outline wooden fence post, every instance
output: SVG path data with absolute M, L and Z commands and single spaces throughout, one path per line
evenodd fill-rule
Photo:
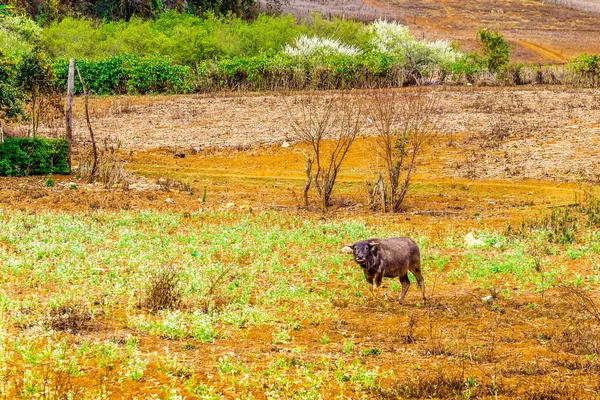
M 68 147 L 67 162 L 68 160 L 69 169 L 71 172 L 72 162 L 71 156 L 72 154 L 72 106 L 74 87 L 74 59 L 70 58 L 69 62 L 68 77 L 67 95 L 66 112 L 66 139 Z

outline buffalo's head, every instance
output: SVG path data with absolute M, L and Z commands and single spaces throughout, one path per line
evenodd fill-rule
M 354 260 L 359 264 L 364 265 L 368 259 L 375 255 L 377 250 L 377 243 L 364 240 L 349 246 L 353 252 Z

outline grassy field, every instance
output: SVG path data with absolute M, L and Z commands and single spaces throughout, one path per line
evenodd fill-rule
M 241 207 L 199 197 L 186 192 L 160 192 L 151 199 L 148 193 L 123 193 L 113 199 L 117 203 L 125 196 L 141 210 L 111 211 L 107 204 L 73 212 L 77 199 L 90 198 L 99 189 L 59 178 L 57 187 L 48 189 L 40 182 L 23 179 L 21 184 L 48 202 L 32 207 L 17 201 L 21 207 L 5 206 L 0 216 L 1 307 L 0 356 L 2 362 L 0 392 L 4 398 L 529 398 L 593 398 L 599 395 L 600 315 L 598 308 L 600 269 L 599 203 L 596 197 L 576 189 L 564 191 L 572 206 L 556 208 L 527 205 L 508 209 L 513 219 L 469 210 L 451 213 L 383 215 L 356 208 L 340 208 L 325 218 L 308 210 Z M 402 235 L 413 237 L 421 247 L 428 299 L 424 304 L 413 284 L 403 305 L 398 305 L 399 281 L 386 279 L 378 300 L 371 300 L 361 270 L 340 250 L 343 245 L 365 237 Z M 431 198 L 435 185 L 417 185 L 413 196 Z M 463 238 L 470 231 L 483 243 L 470 248 Z

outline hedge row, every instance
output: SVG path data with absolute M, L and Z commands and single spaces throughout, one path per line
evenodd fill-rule
M 444 69 L 407 70 L 403 61 L 389 55 L 373 53 L 356 56 L 341 56 L 313 59 L 294 59 L 284 55 L 279 55 L 232 58 L 202 62 L 195 67 L 177 65 L 164 58 L 155 56 L 141 57 L 133 55 L 115 56 L 99 61 L 76 59 L 76 64 L 85 80 L 89 92 L 102 95 L 119 94 L 147 94 L 156 93 L 179 94 L 220 90 L 342 89 L 351 88 L 394 87 L 417 83 L 420 78 L 433 82 L 444 83 L 504 84 L 513 85 L 538 83 L 549 84 L 567 84 L 591 86 L 600 86 L 600 56 L 582 55 L 566 65 L 531 65 L 519 64 L 511 65 L 497 73 L 491 74 L 481 65 L 469 59 L 460 60 Z M 66 90 L 68 66 L 68 60 L 59 59 L 52 62 L 51 67 L 55 77 L 55 83 L 62 92 Z M 81 93 L 81 84 L 76 78 L 75 93 Z
M 358 57 L 332 57 L 327 59 L 298 61 L 285 56 L 260 56 L 241 58 L 231 58 L 201 63 L 195 69 L 174 64 L 167 59 L 154 56 L 142 57 L 133 55 L 115 56 L 99 61 L 76 59 L 75 64 L 80 71 L 90 93 L 102 95 L 121 94 L 146 94 L 157 93 L 180 94 L 228 89 L 268 90 L 289 89 L 329 89 L 358 88 L 380 86 L 402 86 L 407 75 L 393 57 L 387 55 L 369 54 Z M 50 63 L 57 88 L 62 91 L 66 91 L 68 71 L 68 60 L 58 59 Z M 82 94 L 82 88 L 77 76 L 75 82 L 75 94 Z
M 90 93 L 105 95 L 114 94 L 187 93 L 194 91 L 194 82 L 190 67 L 173 64 L 169 59 L 156 56 L 142 57 L 131 55 L 125 56 L 113 56 L 104 60 L 94 61 L 83 59 L 75 59 L 75 66 L 80 72 Z M 68 67 L 69 61 L 65 59 L 57 59 L 52 62 L 50 66 L 55 78 L 55 84 L 61 90 L 66 91 L 68 74 Z M 74 90 L 76 94 L 82 94 L 82 87 L 76 73 Z
M 6 138 L 3 143 L 0 143 L 0 176 L 18 176 L 37 175 L 58 174 L 70 174 L 70 169 L 67 161 L 68 147 L 66 141 L 62 139 L 26 138 Z

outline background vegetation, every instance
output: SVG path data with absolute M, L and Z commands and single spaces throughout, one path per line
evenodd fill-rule
M 12 8 L 4 7 L 0 19 L 0 118 L 11 120 L 32 120 L 34 135 L 42 108 L 53 103 L 47 97 L 66 91 L 67 58 L 74 57 L 91 94 L 187 93 L 220 90 L 267 90 L 393 87 L 439 83 L 526 84 L 530 83 L 598 85 L 600 71 L 597 55 L 581 55 L 566 66 L 511 64 L 508 44 L 500 32 L 480 29 L 476 38 L 482 49 L 463 55 L 455 43 L 440 41 L 432 43 L 415 39 L 405 26 L 393 22 L 379 21 L 368 24 L 336 18 L 328 20 L 317 14 L 299 21 L 290 15 L 254 14 L 255 2 L 191 2 L 183 3 L 154 0 L 130 2 L 128 6 L 110 0 L 74 3 L 67 7 L 57 2 L 41 1 L 34 2 L 12 1 Z M 76 81 L 76 94 L 81 92 L 80 84 Z
M 26 138 L 6 138 L 3 143 L 0 143 L 0 176 L 17 176 L 59 174 L 67 174 L 71 172 L 67 161 L 67 155 L 68 147 L 66 141 L 62 139 Z

